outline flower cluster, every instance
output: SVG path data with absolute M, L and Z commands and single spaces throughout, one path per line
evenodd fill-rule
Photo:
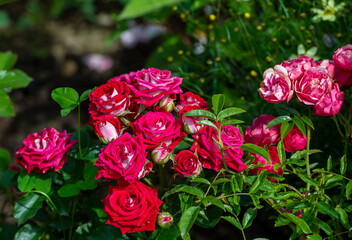
M 336 51 L 333 57 L 333 61 L 328 60 L 324 60 L 315 63 L 313 58 L 305 56 L 301 56 L 296 59 L 285 61 L 278 65 L 265 71 L 263 75 L 263 80 L 260 85 L 259 92 L 261 97 L 268 102 L 276 104 L 284 101 L 289 102 L 295 92 L 299 101 L 303 103 L 314 107 L 315 115 L 320 116 L 328 116 L 335 115 L 340 111 L 344 98 L 344 92 L 340 91 L 340 87 L 349 85 L 350 80 L 352 83 L 351 73 L 352 45 L 346 45 Z

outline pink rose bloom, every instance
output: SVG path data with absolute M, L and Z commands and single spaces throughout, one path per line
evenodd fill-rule
M 25 168 L 28 173 L 32 171 L 39 173 L 44 173 L 51 169 L 57 171 L 61 169 L 63 165 L 66 161 L 66 157 L 68 152 L 77 141 L 69 139 L 72 134 L 67 134 L 66 131 L 59 132 L 53 128 L 49 127 L 44 129 L 39 133 L 35 133 L 28 135 L 26 139 L 23 141 L 23 145 L 17 149 L 16 155 L 16 159 L 17 163 Z
M 143 170 L 146 160 L 147 153 L 144 145 L 142 137 L 139 135 L 133 138 L 130 134 L 129 135 L 127 132 L 110 143 L 105 147 L 101 149 L 98 160 L 93 164 L 99 167 L 96 177 L 96 179 L 103 177 L 110 181 L 114 179 L 118 181 L 118 183 L 132 182 L 139 179 L 139 175 Z
M 344 70 L 352 70 L 352 44 L 348 44 L 336 50 L 333 56 L 333 59 L 336 65 L 340 68 Z
M 165 112 L 152 112 L 150 111 L 134 122 L 130 124 L 135 135 L 141 135 L 145 144 L 147 149 L 152 149 L 161 146 L 169 147 L 173 149 L 177 144 L 181 142 L 186 135 L 182 130 L 182 127 L 180 121 L 175 119 L 171 113 Z
M 333 80 L 335 73 L 335 65 L 333 61 L 325 59 L 325 60 L 320 61 L 316 63 L 316 67 L 320 67 L 324 68 L 329 71 L 329 75 Z
M 180 94 L 180 101 L 179 105 L 176 106 L 176 110 L 179 111 L 180 111 L 185 107 L 197 107 L 197 109 L 209 110 L 208 109 L 208 104 L 203 98 L 198 95 L 191 92 L 185 92 L 187 93 Z
M 128 84 L 132 84 L 136 81 L 134 81 L 135 72 L 131 72 L 129 73 L 123 74 L 112 78 L 109 80 L 107 81 L 109 82 L 111 81 L 124 82 Z
M 104 115 L 122 116 L 127 114 L 129 112 L 128 109 L 130 105 L 130 101 L 131 95 L 130 90 L 126 83 L 122 82 L 114 81 L 110 81 L 96 88 L 89 96 L 90 102 L 89 111 L 92 117 L 98 117 Z
M 197 132 L 193 137 L 195 140 L 190 150 L 197 153 L 198 157 L 204 168 L 212 169 L 218 171 L 224 167 L 220 149 L 219 144 L 215 141 L 218 141 L 218 133 L 215 129 L 211 127 L 206 125 Z M 243 163 L 241 159 L 243 152 L 241 148 L 239 148 L 243 143 L 242 136 L 239 132 L 238 128 L 228 125 L 223 128 L 221 132 L 221 138 L 224 144 L 225 149 L 224 150 L 225 159 L 227 166 L 236 170 L 240 172 L 248 167 Z
M 175 157 L 175 161 L 173 165 L 174 168 L 177 173 L 178 176 L 183 177 L 195 177 L 199 175 L 202 169 L 201 167 L 201 163 L 199 162 L 198 158 L 192 151 L 186 150 L 182 150 L 182 151 L 178 153 Z
M 186 133 L 190 134 L 194 134 L 199 131 L 199 129 L 203 126 L 195 123 L 202 120 L 206 120 L 205 119 L 204 117 L 198 117 L 182 116 L 187 112 L 188 112 L 192 110 L 198 110 L 200 109 L 196 106 L 185 106 L 187 107 L 183 107 L 181 111 L 179 113 L 179 120 L 180 118 L 183 125 L 183 129 L 184 129 Z
M 253 121 L 252 126 L 247 127 L 246 132 L 245 130 L 244 137 L 245 143 L 250 143 L 263 147 L 266 145 L 270 145 L 275 143 L 279 141 L 280 139 L 280 124 L 278 125 L 273 126 L 267 129 L 266 128 L 268 124 L 268 123 L 275 119 L 275 117 L 271 115 L 265 115 L 265 114 L 260 116 Z
M 137 72 L 134 77 L 133 83 L 129 85 L 135 96 L 136 97 L 132 100 L 139 104 L 142 104 L 147 106 L 151 106 L 159 101 L 166 96 L 170 96 L 174 99 L 176 98 L 176 94 L 182 93 L 180 86 L 182 82 L 182 78 L 174 77 L 171 76 L 171 72 L 166 70 L 161 70 L 154 68 L 150 68 L 148 69 L 144 69 Z
M 335 116 L 340 110 L 342 106 L 344 99 L 344 92 L 340 91 L 339 87 L 337 83 L 333 83 L 333 86 L 330 92 L 328 92 L 318 104 L 314 105 L 314 109 L 315 111 L 314 115 L 319 116 Z
M 269 172 L 274 173 L 280 176 L 283 174 L 283 170 L 280 166 L 276 172 L 274 169 L 274 165 L 277 164 L 281 164 L 278 153 L 277 147 L 275 146 L 268 146 L 269 155 L 270 157 L 271 163 L 267 161 L 264 157 L 262 157 L 259 155 L 255 154 L 255 159 L 252 164 L 256 164 L 260 163 L 264 165 L 265 166 L 255 168 L 251 170 L 251 173 L 256 175 L 260 173 L 261 171 L 266 170 Z M 273 181 L 277 181 L 274 179 L 269 179 L 269 180 Z
M 259 92 L 261 97 L 268 102 L 276 104 L 284 101 L 288 102 L 292 97 L 293 93 L 291 81 L 288 76 L 287 70 L 281 65 L 277 65 L 273 68 L 270 68 L 265 71 L 263 75 L 264 80 L 260 84 Z
M 296 59 L 294 59 L 287 61 L 282 62 L 281 65 L 287 70 L 288 74 L 289 77 L 293 84 L 296 82 L 294 81 L 300 80 L 306 71 L 312 67 L 314 67 L 315 66 L 314 59 L 310 57 L 304 56 L 300 56 Z
M 101 117 L 99 118 L 91 121 L 93 126 L 94 132 L 103 143 L 106 144 L 114 140 L 120 136 L 121 134 L 121 124 L 119 120 L 117 118 L 113 117 Z
M 320 67 L 313 67 L 307 70 L 301 80 L 296 82 L 295 87 L 296 94 L 299 100 L 307 105 L 313 105 L 318 104 L 327 93 L 330 92 L 333 83 L 328 71 L 324 68 Z
M 335 66 L 335 72 L 334 79 L 335 77 L 335 82 L 339 84 L 340 87 L 351 87 L 352 85 L 352 71 L 346 71 L 340 68 L 336 65 Z
M 307 139 L 297 126 L 294 126 L 290 131 L 285 137 L 283 140 L 284 148 L 287 152 L 293 152 L 302 150 L 306 149 L 307 145 Z

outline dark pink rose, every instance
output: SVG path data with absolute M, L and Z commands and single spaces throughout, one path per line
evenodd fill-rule
M 244 137 L 245 143 L 250 143 L 263 147 L 266 145 L 270 145 L 275 143 L 279 141 L 280 139 L 280 126 L 282 125 L 276 125 L 266 129 L 268 123 L 275 119 L 275 117 L 271 115 L 265 115 L 265 114 L 260 116 L 253 121 L 252 126 L 247 127 L 246 132 L 245 130 Z
M 176 106 L 176 110 L 179 111 L 180 111 L 185 107 L 197 107 L 197 109 L 209 110 L 208 109 L 208 104 L 203 98 L 198 95 L 191 92 L 185 92 L 187 93 L 180 94 L 180 103 Z
M 120 183 L 131 182 L 139 179 L 139 177 L 145 165 L 147 153 L 144 146 L 142 137 L 138 135 L 134 137 L 127 133 L 125 133 L 110 143 L 105 147 L 101 149 L 98 160 L 93 164 L 99 167 L 96 177 L 96 179 L 103 177 L 109 180 L 115 179 Z
M 287 70 L 288 74 L 289 77 L 293 84 L 296 82 L 294 81 L 300 80 L 305 72 L 312 67 L 314 67 L 315 66 L 314 59 L 310 57 L 304 56 L 300 56 L 296 59 L 293 59 L 288 61 L 284 61 L 284 62 L 280 64 Z
M 288 74 L 286 69 L 280 65 L 276 65 L 274 68 L 270 68 L 265 71 L 263 75 L 264 80 L 260 84 L 259 92 L 261 97 L 268 102 L 276 104 L 284 101 L 288 102 L 292 98 L 293 92 L 293 86 L 290 79 L 289 80 Z
M 307 70 L 301 80 L 297 81 L 295 84 L 295 88 L 296 94 L 299 100 L 304 103 L 308 105 L 314 105 L 320 102 L 325 95 L 330 91 L 333 83 L 331 78 L 327 69 L 320 67 L 313 67 Z
M 102 142 L 106 144 L 114 140 L 120 136 L 122 131 L 121 130 L 121 124 L 119 120 L 117 118 L 113 117 L 108 117 L 102 116 L 102 117 L 95 119 L 91 121 L 93 126 L 94 131 L 95 133 Z
M 129 72 L 131 73 L 123 74 L 119 76 L 114 77 L 109 80 L 108 81 L 108 82 L 111 81 L 124 82 L 128 84 L 133 84 L 134 82 L 134 80 L 135 72 Z
M 89 111 L 92 117 L 94 118 L 105 115 L 119 116 L 123 116 L 130 112 L 128 110 L 130 105 L 131 97 L 130 89 L 125 82 L 110 81 L 98 87 L 89 95 L 90 103 Z
M 195 177 L 199 175 L 202 169 L 201 167 L 201 163 L 199 162 L 198 158 L 192 151 L 186 150 L 182 150 L 182 151 L 178 153 L 175 157 L 174 165 L 173 166 L 178 176 L 183 177 Z
M 134 135 L 141 135 L 145 144 L 147 149 L 152 149 L 162 145 L 167 147 L 176 146 L 184 138 L 186 134 L 182 131 L 182 127 L 180 121 L 175 119 L 171 113 L 165 112 L 152 112 L 150 111 L 134 122 L 131 125 Z
M 108 219 L 106 223 L 107 224 L 114 226 L 120 229 L 122 235 L 129 233 L 147 231 L 155 231 L 157 215 L 160 210 L 160 207 L 163 202 L 158 199 L 157 190 L 149 187 L 138 181 L 137 181 L 127 185 L 109 186 L 109 193 L 107 197 L 102 200 L 104 207 L 103 211 L 108 215 Z
M 325 59 L 325 60 L 320 61 L 316 63 L 316 67 L 322 67 L 329 71 L 329 75 L 333 80 L 335 73 L 335 65 L 333 61 Z
M 336 65 L 335 66 L 335 73 L 334 78 L 336 83 L 338 83 L 340 87 L 351 87 L 352 85 L 352 71 L 346 71 L 340 68 Z
M 139 104 L 142 104 L 147 106 L 151 106 L 159 101 L 166 96 L 171 96 L 174 100 L 177 94 L 183 93 L 180 87 L 182 82 L 182 78 L 172 76 L 170 71 L 155 69 L 157 68 L 150 68 L 148 69 L 144 69 L 137 72 L 136 73 L 132 84 L 129 84 L 129 86 L 134 93 L 134 97 L 133 101 Z
M 274 170 L 274 165 L 277 164 L 281 164 L 278 153 L 277 147 L 275 146 L 268 146 L 269 155 L 270 157 L 271 163 L 264 158 L 259 155 L 255 154 L 255 159 L 252 164 L 256 164 L 260 163 L 264 165 L 265 166 L 258 167 L 251 170 L 251 173 L 256 175 L 260 173 L 261 171 L 266 170 L 269 172 L 274 173 L 278 175 L 282 175 L 283 174 L 283 170 L 281 167 L 277 169 L 277 171 Z M 268 179 L 272 181 L 277 181 L 274 179 Z
M 318 104 L 314 105 L 314 109 L 315 111 L 314 115 L 319 116 L 335 116 L 340 110 L 342 106 L 344 99 L 344 92 L 340 91 L 339 87 L 337 83 L 334 83 L 332 88 L 330 92 L 328 92 Z
M 57 171 L 61 169 L 66 160 L 67 153 L 77 141 L 69 139 L 72 134 L 67 134 L 66 131 L 59 132 L 53 128 L 49 127 L 44 129 L 39 133 L 35 133 L 28 135 L 26 139 L 23 141 L 23 145 L 17 149 L 16 155 L 16 159 L 17 163 L 24 167 L 29 174 L 32 170 L 38 173 L 44 173 L 51 169 Z
M 195 140 L 191 148 L 191 151 L 196 152 L 202 165 L 204 168 L 213 169 L 216 171 L 218 171 L 224 167 L 220 149 L 219 144 L 215 141 L 219 140 L 218 132 L 213 128 L 206 125 L 197 132 L 193 137 Z M 241 159 L 243 152 L 241 148 L 239 148 L 243 143 L 242 135 L 239 132 L 238 128 L 229 125 L 221 128 L 221 138 L 225 147 L 224 151 L 225 159 L 227 166 L 236 170 L 240 172 L 248 167 L 243 163 Z
M 287 152 L 293 152 L 302 150 L 306 149 L 307 145 L 307 139 L 297 126 L 294 126 L 285 137 L 283 140 L 284 148 Z
M 199 110 L 199 107 L 195 106 L 185 106 L 187 107 L 183 107 L 179 113 L 179 120 L 180 118 L 184 129 L 186 133 L 191 134 L 195 134 L 202 126 L 201 124 L 197 124 L 195 123 L 202 120 L 206 120 L 205 119 L 204 117 L 196 117 L 182 116 L 187 112 L 188 112 L 192 110 Z
M 340 68 L 344 70 L 352 70 L 352 44 L 348 44 L 336 50 L 333 56 L 333 59 L 336 65 Z

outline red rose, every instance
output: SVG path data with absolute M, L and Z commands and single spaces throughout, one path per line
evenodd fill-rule
M 307 139 L 297 126 L 294 126 L 290 131 L 285 137 L 283 140 L 284 145 L 284 149 L 288 152 L 293 152 L 303 150 L 307 147 Z
M 144 167 L 146 160 L 147 153 L 144 146 L 142 137 L 139 135 L 133 138 L 130 134 L 129 135 L 127 132 L 110 143 L 105 147 L 101 149 L 98 160 L 93 164 L 99 167 L 96 178 L 104 177 L 108 180 L 116 179 L 118 182 L 123 183 L 127 181 L 131 182 L 139 179 Z
M 28 135 L 26 139 L 23 141 L 23 145 L 17 149 L 16 155 L 16 159 L 17 163 L 24 167 L 29 174 L 32 170 L 38 173 L 44 173 L 50 169 L 57 171 L 61 169 L 66 160 L 66 155 L 73 145 L 77 143 L 77 141 L 69 139 L 72 134 L 67 134 L 66 131 L 59 132 L 53 128 L 49 127 L 49 128 L 44 129 L 39 133 L 35 133 Z
M 176 106 L 177 111 L 181 111 L 183 107 L 196 107 L 199 109 L 208 110 L 208 103 L 202 98 L 198 95 L 191 92 L 187 92 L 183 94 L 180 94 L 180 101 L 179 105 Z
M 145 231 L 155 231 L 155 226 L 157 215 L 160 210 L 160 207 L 163 202 L 157 198 L 157 190 L 149 187 L 137 181 L 128 185 L 114 186 L 109 186 L 109 193 L 107 197 L 102 200 L 104 207 L 103 211 L 109 215 L 106 224 L 112 225 L 120 229 L 121 234 Z
M 346 71 L 340 68 L 336 65 L 335 66 L 335 72 L 334 79 L 335 77 L 335 82 L 339 84 L 340 87 L 351 87 L 352 85 L 352 71 Z
M 93 119 L 91 120 L 93 127 L 95 133 L 102 142 L 106 144 L 114 140 L 121 135 L 121 124 L 119 120 L 117 118 L 113 117 L 106 117 L 104 116 L 97 119 Z
M 197 156 L 191 151 L 187 150 L 184 150 L 180 152 L 175 156 L 175 161 L 173 166 L 175 170 L 180 177 L 195 177 L 199 175 L 201 171 L 201 164 L 199 161 Z

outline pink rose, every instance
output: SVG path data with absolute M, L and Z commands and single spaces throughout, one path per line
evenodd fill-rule
M 178 153 L 175 157 L 175 161 L 173 166 L 178 176 L 183 177 L 195 177 L 199 175 L 202 169 L 201 167 L 201 163 L 199 162 L 198 158 L 192 151 L 186 150 L 182 150 L 182 151 Z
M 352 85 L 352 71 L 346 71 L 340 68 L 336 65 L 335 66 L 335 72 L 334 79 L 335 77 L 335 82 L 339 84 L 340 87 L 351 87 Z
M 183 125 L 183 129 L 184 129 L 186 133 L 190 134 L 194 134 L 199 131 L 199 130 L 202 126 L 201 124 L 197 124 L 195 123 L 202 120 L 206 120 L 205 119 L 204 117 L 195 117 L 183 116 L 183 114 L 192 110 L 196 110 L 200 109 L 196 106 L 185 106 L 187 107 L 183 107 L 179 113 L 179 120 L 180 118 Z
M 304 56 L 300 56 L 296 59 L 292 59 L 292 60 L 282 62 L 281 65 L 287 70 L 288 74 L 289 77 L 293 84 L 296 82 L 294 81 L 300 80 L 305 72 L 312 67 L 314 67 L 315 66 L 314 59 L 310 57 Z
M 101 149 L 98 160 L 93 164 L 99 167 L 96 177 L 96 179 L 103 177 L 109 180 L 115 179 L 120 183 L 131 182 L 139 179 L 139 175 L 143 170 L 146 160 L 147 153 L 144 146 L 142 137 L 139 135 L 133 138 L 130 134 L 129 135 L 127 132 L 110 143 L 105 147 Z
M 284 148 L 287 152 L 293 152 L 302 150 L 306 149 L 307 145 L 307 139 L 297 126 L 294 126 L 285 137 L 283 140 Z
M 277 169 L 277 171 L 274 170 L 274 165 L 277 164 L 281 164 L 278 153 L 277 147 L 275 146 L 268 146 L 269 155 L 270 157 L 271 163 L 267 161 L 264 157 L 258 156 L 260 155 L 255 154 L 255 159 L 252 164 L 256 164 L 260 163 L 264 165 L 265 166 L 258 167 L 251 170 L 251 173 L 256 175 L 260 173 L 261 171 L 266 170 L 269 172 L 270 172 L 274 173 L 278 175 L 282 175 L 283 174 L 283 170 L 281 167 Z M 269 179 L 269 180 L 273 181 L 277 181 L 274 179 Z
M 197 109 L 209 110 L 208 109 L 208 104 L 203 98 L 198 95 L 191 92 L 185 92 L 187 93 L 180 94 L 180 101 L 179 105 L 176 106 L 176 110 L 179 111 L 180 111 L 185 107 L 197 107 Z
M 136 81 L 134 81 L 135 72 L 131 72 L 129 73 L 123 74 L 119 76 L 114 77 L 109 80 L 108 81 L 108 82 L 111 81 L 124 82 L 128 84 L 132 84 Z
M 121 124 L 120 122 L 117 118 L 113 117 L 101 117 L 99 118 L 91 121 L 93 124 L 93 128 L 95 133 L 102 142 L 106 144 L 114 140 L 120 136 L 121 134 Z
M 293 87 L 291 81 L 288 77 L 287 71 L 284 67 L 280 65 L 276 65 L 274 68 L 270 68 L 265 71 L 263 75 L 264 80 L 260 84 L 259 92 L 261 97 L 268 102 L 276 104 L 284 101 L 288 102 L 292 98 L 293 92 Z
M 131 93 L 129 88 L 125 82 L 110 81 L 98 87 L 90 94 L 89 93 L 90 105 L 89 110 L 90 114 L 94 117 L 98 117 L 104 115 L 122 116 L 127 114 L 130 104 Z
M 295 88 L 296 94 L 299 100 L 304 103 L 308 105 L 314 105 L 320 102 L 325 95 L 331 90 L 332 84 L 332 80 L 330 76 L 328 71 L 324 68 L 320 67 L 313 67 L 307 70 L 301 80 L 295 83 Z
M 114 226 L 120 229 L 122 235 L 129 233 L 147 231 L 155 231 L 155 226 L 158 212 L 160 211 L 160 207 L 163 202 L 157 198 L 157 190 L 149 187 L 138 181 L 137 181 L 127 185 L 109 186 L 109 193 L 107 197 L 102 200 L 104 207 L 103 211 L 108 215 L 108 219 L 106 223 L 107 224 Z
M 320 61 L 316 63 L 316 67 L 320 67 L 324 68 L 329 71 L 329 75 L 333 80 L 335 73 L 335 65 L 333 61 L 325 59 L 325 60 Z
M 340 91 L 339 87 L 337 83 L 333 83 L 333 86 L 330 92 L 328 92 L 318 104 L 314 105 L 314 109 L 315 111 L 314 115 L 319 116 L 335 116 L 340 110 L 342 106 L 344 99 L 344 92 Z
M 32 170 L 38 173 L 44 173 L 53 168 L 54 172 L 60 170 L 66 161 L 66 157 L 68 152 L 77 141 L 69 139 L 72 134 L 67 134 L 66 131 L 59 132 L 53 128 L 49 127 L 44 129 L 39 133 L 35 133 L 28 135 L 26 139 L 23 141 L 23 145 L 17 149 L 16 155 L 16 159 L 17 163 L 24 167 L 29 174 Z
M 177 94 L 183 93 L 179 85 L 182 83 L 182 78 L 172 77 L 170 71 L 155 69 L 157 68 L 151 68 L 147 69 L 144 69 L 137 72 L 134 77 L 133 83 L 129 85 L 135 96 L 136 97 L 132 100 L 139 104 L 142 104 L 147 106 L 151 106 L 159 101 L 166 96 L 171 96 L 174 100 Z
M 352 44 L 348 44 L 336 50 L 333 56 L 333 59 L 336 65 L 340 68 L 344 70 L 352 70 Z
M 197 132 L 193 137 L 195 140 L 191 148 L 191 151 L 196 152 L 202 165 L 204 168 L 213 169 L 216 171 L 218 171 L 224 167 L 220 149 L 219 144 L 216 142 L 219 138 L 218 133 L 215 129 L 211 127 L 206 125 Z M 243 143 L 242 136 L 239 132 L 238 128 L 229 125 L 222 128 L 221 133 L 221 138 L 223 142 L 224 146 L 224 151 L 225 159 L 227 166 L 236 170 L 240 172 L 248 167 L 243 163 L 241 159 L 243 152 L 241 148 L 239 148 Z
M 260 116 L 253 121 L 252 126 L 247 127 L 246 132 L 245 130 L 244 137 L 245 143 L 250 143 L 263 147 L 266 145 L 270 145 L 279 141 L 280 139 L 280 126 L 282 125 L 276 125 L 266 129 L 268 123 L 275 119 L 275 117 L 271 115 L 265 115 L 265 114 Z
M 173 149 L 171 149 L 167 147 L 159 146 L 152 150 L 151 157 L 154 162 L 154 163 L 162 165 L 168 162 L 171 156 L 170 156 L 172 152 Z
M 186 134 L 182 130 L 180 121 L 175 119 L 171 113 L 163 112 L 152 112 L 150 111 L 134 122 L 130 124 L 135 135 L 141 135 L 145 144 L 147 149 L 152 149 L 159 146 L 164 146 L 174 148 L 178 143 L 182 141 Z

